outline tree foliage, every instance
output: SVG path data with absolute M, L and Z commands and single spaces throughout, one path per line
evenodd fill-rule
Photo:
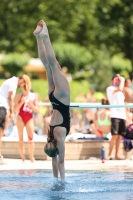
M 28 65 L 29 57 L 29 56 L 25 54 L 22 55 L 17 53 L 10 53 L 12 54 L 5 55 L 1 61 L 1 65 L 3 68 L 4 72 L 9 72 L 11 76 L 16 75 L 17 75 L 21 72 L 23 71 L 23 65 L 24 67 L 27 63 Z
M 129 0 L 79 0 L 81 1 L 73 0 L 35 0 L 37 1 L 27 0 L 20 1 L 14 0 L 10 1 L 6 0 L 1 1 L 0 24 L 1 39 L 0 42 L 0 52 L 5 54 L 13 52 L 23 53 L 26 52 L 32 57 L 38 57 L 37 45 L 33 32 L 36 27 L 37 23 L 40 19 L 44 19 L 47 24 L 52 44 L 54 44 L 56 55 L 61 65 L 67 65 L 69 72 L 73 73 L 77 70 L 85 69 L 89 71 L 89 75 L 88 77 L 90 81 L 95 83 L 99 89 L 104 87 L 104 85 L 111 75 L 117 72 L 126 74 L 130 74 L 133 69 L 133 1 Z M 107 80 L 103 83 L 103 74 L 106 74 Z
M 89 5 L 86 0 L 81 0 L 78 4 L 77 1 L 67 0 L 62 1 L 60 0 L 52 0 L 48 1 L 36 0 L 38 1 L 24 0 L 19 2 L 16 0 L 9 1 L 5 0 L 1 2 L 1 13 L 0 11 L 1 26 L 0 24 L 1 38 L 0 47 L 3 52 L 7 52 L 16 51 L 23 52 L 28 50 L 32 55 L 37 55 L 37 51 L 35 51 L 36 41 L 32 33 L 36 27 L 37 23 L 40 19 L 44 19 L 47 23 L 52 43 L 56 40 L 56 41 L 75 42 L 84 45 L 88 42 L 88 34 L 85 33 L 88 29 L 88 25 L 87 21 L 88 15 L 88 10 L 86 6 L 86 2 Z
M 92 59 L 92 55 L 89 53 L 85 47 L 76 44 L 64 43 L 54 43 L 53 46 L 57 59 L 58 60 L 59 60 L 60 65 L 63 66 L 67 67 L 69 72 L 73 74 L 74 73 L 78 71 L 83 69 L 87 69 Z
M 98 44 L 105 44 L 106 46 L 109 50 L 112 55 L 116 54 L 117 53 L 123 53 L 124 57 L 130 60 L 132 64 L 132 71 L 133 69 L 133 45 L 132 40 L 133 42 L 133 1 L 127 0 L 111 0 L 113 1 L 106 0 L 106 4 L 104 0 L 98 0 L 97 5 L 96 12 L 95 10 L 95 15 L 97 19 L 99 24 L 99 28 L 97 33 L 96 42 Z

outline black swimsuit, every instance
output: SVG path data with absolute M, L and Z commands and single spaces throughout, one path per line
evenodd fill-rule
M 58 110 L 61 114 L 63 118 L 63 123 L 57 125 L 51 126 L 50 124 L 50 131 L 53 135 L 53 129 L 58 126 L 65 127 L 67 131 L 66 135 L 66 137 L 70 130 L 70 106 L 68 105 L 66 105 L 62 103 L 58 100 L 55 98 L 53 92 L 55 91 L 52 91 L 49 95 L 49 99 L 52 105 L 53 109 L 54 110 Z

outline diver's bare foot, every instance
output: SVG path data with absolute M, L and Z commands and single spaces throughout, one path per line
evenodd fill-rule
M 34 32 L 32 33 L 37 37 L 42 30 L 43 26 L 42 21 L 41 19 L 38 23 L 36 28 Z
M 42 19 L 41 22 L 42 24 L 43 28 L 42 26 L 42 30 L 39 35 L 43 40 L 47 35 L 48 37 L 48 30 L 46 24 Z

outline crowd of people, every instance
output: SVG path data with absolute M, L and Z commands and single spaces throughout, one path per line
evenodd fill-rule
M 112 151 L 116 144 L 116 148 L 115 159 L 124 159 L 119 156 L 119 146 L 121 137 L 131 140 L 133 137 L 133 133 L 125 129 L 132 124 L 132 114 L 131 109 L 122 107 L 112 108 L 97 108 L 70 109 L 70 90 L 68 81 L 61 68 L 55 56 L 51 43 L 46 23 L 40 19 L 34 32 L 37 42 L 37 47 L 39 56 L 46 70 L 48 83 L 48 99 L 51 103 L 51 107 L 46 107 L 45 113 L 40 119 L 40 112 L 38 102 L 38 95 L 31 91 L 32 87 L 30 78 L 24 74 L 18 77 L 15 76 L 4 81 L 0 88 L 0 164 L 3 164 L 3 158 L 1 150 L 2 148 L 2 136 L 5 135 L 8 128 L 9 121 L 14 121 L 15 118 L 18 134 L 19 143 L 18 143 L 20 156 L 23 162 L 25 161 L 25 151 L 23 139 L 23 132 L 25 127 L 27 133 L 29 152 L 29 157 L 32 163 L 35 161 L 34 154 L 34 142 L 33 137 L 35 132 L 40 135 L 38 123 L 42 123 L 41 129 L 42 129 L 41 135 L 47 135 L 47 144 L 44 149 L 46 154 L 52 158 L 53 175 L 58 183 L 58 171 L 60 175 L 61 182 L 65 182 L 65 168 L 64 164 L 65 150 L 65 145 L 64 145 L 66 137 L 74 133 L 79 133 L 86 134 L 95 136 L 95 138 L 110 139 L 109 153 L 106 159 L 111 159 Z M 106 90 L 107 98 L 101 99 L 101 105 L 124 105 L 128 103 L 133 103 L 133 93 L 131 87 L 131 79 L 126 79 L 122 76 L 117 74 L 113 77 Z M 87 102 L 96 103 L 97 101 L 94 94 L 94 91 L 91 87 L 89 91 L 89 96 L 85 94 L 83 95 L 78 95 L 77 99 L 82 97 Z M 21 93 L 16 94 L 17 87 L 21 87 Z
M 0 140 L 3 135 L 7 136 L 6 132 L 8 129 L 8 123 L 15 118 L 16 124 L 18 128 L 19 150 L 22 161 L 25 161 L 25 154 L 23 138 L 23 133 L 24 127 L 26 128 L 29 150 L 29 155 L 31 162 L 34 162 L 34 149 L 33 134 L 35 133 L 38 135 L 47 136 L 47 132 L 50 125 L 52 114 L 52 106 L 45 106 L 45 111 L 43 114 L 38 110 L 43 108 L 38 106 L 39 99 L 37 94 L 31 91 L 31 82 L 29 77 L 25 74 L 19 77 L 13 77 L 5 81 L 1 86 L 1 96 L 4 95 L 0 102 L 1 108 L 1 134 Z M 70 127 L 69 135 L 74 133 L 78 133 L 89 134 L 90 138 L 95 135 L 96 139 L 100 139 L 107 140 L 111 138 L 109 156 L 105 159 L 111 159 L 112 149 L 116 143 L 116 159 L 121 159 L 118 154 L 119 150 L 119 146 L 121 137 L 121 133 L 115 134 L 111 134 L 114 132 L 111 128 L 111 124 L 116 124 L 117 123 L 112 121 L 112 118 L 116 118 L 119 119 L 118 116 L 123 116 L 122 113 L 118 113 L 118 115 L 111 115 L 111 108 L 100 108 L 96 109 L 86 108 L 81 109 L 73 108 L 70 111 L 71 120 Z M 123 96 L 123 102 L 120 102 L 121 105 L 124 101 L 124 105 L 125 104 L 133 102 L 132 97 L 131 80 L 122 78 L 126 82 L 122 85 L 123 89 L 121 94 L 117 94 L 116 99 L 113 97 L 114 105 L 118 99 L 122 100 L 122 94 Z M 125 126 L 121 124 L 119 125 L 124 129 L 129 126 L 132 122 L 132 109 L 128 108 L 122 108 L 124 115 L 123 120 L 125 120 Z M 107 95 L 108 99 L 106 98 L 101 99 L 101 105 L 107 105 L 111 104 L 110 94 L 108 90 L 112 89 L 114 82 L 108 87 L 107 91 Z M 94 90 L 90 89 L 89 97 L 86 102 L 96 103 L 97 101 L 94 94 Z M 14 81 L 18 81 L 18 87 L 21 87 L 22 92 L 15 95 L 15 92 L 17 88 L 11 89 L 15 86 Z M 14 90 L 14 102 L 10 96 L 13 92 Z M 1 147 L 0 150 L 0 159 L 2 163 L 3 158 L 1 154 Z M 5 106 L 5 95 L 8 100 Z M 7 97 L 2 91 L 6 91 L 8 95 Z M 45 102 L 49 102 L 49 98 L 45 98 Z M 10 88 L 10 92 L 8 91 L 8 87 Z M 7 107 L 7 111 L 3 108 Z M 114 79 L 118 76 L 114 76 L 113 79 Z M 5 116 L 5 121 L 2 120 Z M 117 108 L 118 111 L 122 109 Z M 14 108 L 12 107 L 14 103 Z M 6 86 L 6 90 L 5 89 L 5 84 Z M 41 127 L 38 125 L 41 124 Z M 116 110 L 116 108 L 112 110 Z M 78 136 L 81 137 L 81 135 Z M 112 140 L 111 136 L 112 135 Z

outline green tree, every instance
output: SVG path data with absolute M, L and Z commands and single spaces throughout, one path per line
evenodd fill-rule
M 11 76 L 16 75 L 17 75 L 21 72 L 23 71 L 23 65 L 24 67 L 27 63 L 28 65 L 29 57 L 29 56 L 25 54 L 21 55 L 23 54 L 14 53 L 10 53 L 12 54 L 5 55 L 1 61 L 1 63 L 0 63 L 3 68 L 4 72 L 9 72 Z
M 85 0 L 80 0 L 77 4 L 77 0 L 52 0 L 48 1 L 44 0 L 38 0 L 34 1 L 30 0 L 25 0 L 21 1 L 13 0 L 11 1 L 5 0 L 1 2 L 1 8 L 0 17 L 1 21 L 0 26 L 1 37 L 0 44 L 0 50 L 2 53 L 17 52 L 29 52 L 33 56 L 38 56 L 36 45 L 36 40 L 33 35 L 33 32 L 37 24 L 40 19 L 44 19 L 48 25 L 50 37 L 52 43 L 57 42 L 65 42 L 65 43 L 69 42 L 79 44 L 82 46 L 87 46 L 91 47 L 92 42 L 91 41 L 95 39 L 93 30 L 95 26 L 95 19 L 93 16 L 96 4 L 96 0 L 91 1 Z
M 105 0 L 107 1 L 102 0 L 98 0 L 97 7 L 96 12 L 95 10 L 95 15 L 98 21 L 99 25 L 96 38 L 96 42 L 97 46 L 101 46 L 105 44 L 111 55 L 117 54 L 122 52 L 125 58 L 129 59 L 132 65 L 132 71 L 133 69 L 133 42 L 132 44 L 133 38 L 133 1 L 127 0 L 111 0 L 113 1 Z
M 64 66 L 68 68 L 68 72 L 73 74 L 74 73 L 80 70 L 87 69 L 88 69 L 89 63 L 90 63 L 92 59 L 92 55 L 90 54 L 86 48 L 76 44 L 64 43 L 54 43 L 53 46 L 57 59 L 57 61 L 58 59 L 61 66 Z
M 107 79 L 113 74 L 118 71 L 126 74 L 127 70 L 129 74 L 133 69 L 133 1 L 129 0 L 81 0 L 77 2 L 77 0 L 35 0 L 37 1 L 27 0 L 20 1 L 14 0 L 10 1 L 6 0 L 1 1 L 0 24 L 1 39 L 0 42 L 0 53 L 7 53 L 15 52 L 22 53 L 27 52 L 33 57 L 38 57 L 37 45 L 33 32 L 36 27 L 37 23 L 40 19 L 44 19 L 47 24 L 52 44 L 56 44 L 54 47 L 57 58 L 62 66 L 67 66 L 72 74 L 77 70 L 83 69 L 88 71 L 88 78 L 92 83 L 96 82 L 97 86 L 95 86 L 103 91 L 105 78 L 103 79 L 102 75 L 106 74 Z M 126 58 L 132 63 L 132 68 L 128 67 Z M 120 63 L 124 63 L 125 67 Z

